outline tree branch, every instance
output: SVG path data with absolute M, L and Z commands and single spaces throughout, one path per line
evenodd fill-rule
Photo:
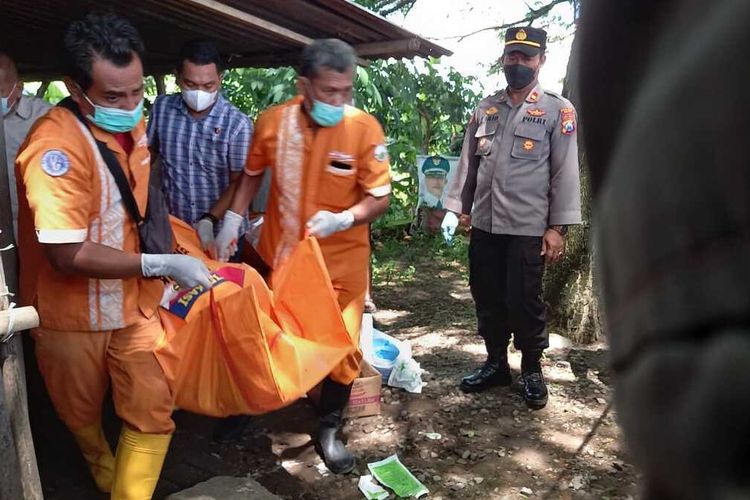
M 399 11 L 405 15 L 412 9 L 417 0 L 355 0 L 355 2 L 366 7 L 384 17 Z
M 440 40 L 458 39 L 459 42 L 467 38 L 486 31 L 499 31 L 525 24 L 529 26 L 535 21 L 548 15 L 556 5 L 564 3 L 572 3 L 574 0 L 551 0 L 549 3 L 535 9 L 527 5 L 529 8 L 529 12 L 523 18 L 513 22 L 506 23 L 501 25 L 486 27 L 466 34 L 440 38 Z
M 395 12 L 400 11 L 405 15 L 411 10 L 416 2 L 416 0 L 399 0 L 395 2 L 389 1 L 382 2 L 380 14 L 381 16 L 386 17 L 391 14 Z

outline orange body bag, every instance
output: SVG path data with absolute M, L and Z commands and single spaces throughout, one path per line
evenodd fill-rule
M 189 290 L 176 290 L 171 286 L 165 291 L 160 314 L 165 331 L 155 353 L 167 377 L 178 407 L 200 414 L 219 416 L 238 414 L 260 414 L 278 409 L 291 403 L 305 394 L 327 376 L 356 347 L 345 327 L 337 300 L 317 240 L 310 238 L 303 240 L 283 266 L 274 273 L 274 292 L 270 291 L 258 272 L 245 264 L 230 264 L 209 260 L 202 251 L 199 240 L 191 227 L 174 219 L 172 223 L 179 252 L 201 258 L 214 274 L 214 283 L 209 291 L 199 287 Z

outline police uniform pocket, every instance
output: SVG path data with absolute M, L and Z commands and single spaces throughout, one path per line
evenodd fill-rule
M 544 148 L 543 142 L 547 132 L 546 127 L 540 124 L 528 123 L 521 123 L 516 128 L 514 132 L 515 136 L 511 156 L 518 159 L 537 160 L 541 158 Z
M 492 144 L 498 125 L 498 121 L 496 120 L 488 121 L 490 120 L 484 120 L 478 127 L 475 137 L 477 140 L 477 147 L 475 151 L 475 155 L 480 156 L 486 156 L 490 154 Z

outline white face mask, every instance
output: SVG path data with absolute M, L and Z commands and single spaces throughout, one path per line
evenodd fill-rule
M 216 101 L 218 94 L 218 90 L 212 92 L 208 92 L 201 90 L 192 90 L 182 89 L 182 97 L 187 106 L 191 109 L 197 112 L 201 112 L 207 109 Z

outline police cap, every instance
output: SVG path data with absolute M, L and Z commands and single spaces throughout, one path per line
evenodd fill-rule
M 545 30 L 539 28 L 527 27 L 516 27 L 506 30 L 505 43 L 504 55 L 514 51 L 519 51 L 528 56 L 534 56 L 545 51 L 546 47 L 547 34 Z

